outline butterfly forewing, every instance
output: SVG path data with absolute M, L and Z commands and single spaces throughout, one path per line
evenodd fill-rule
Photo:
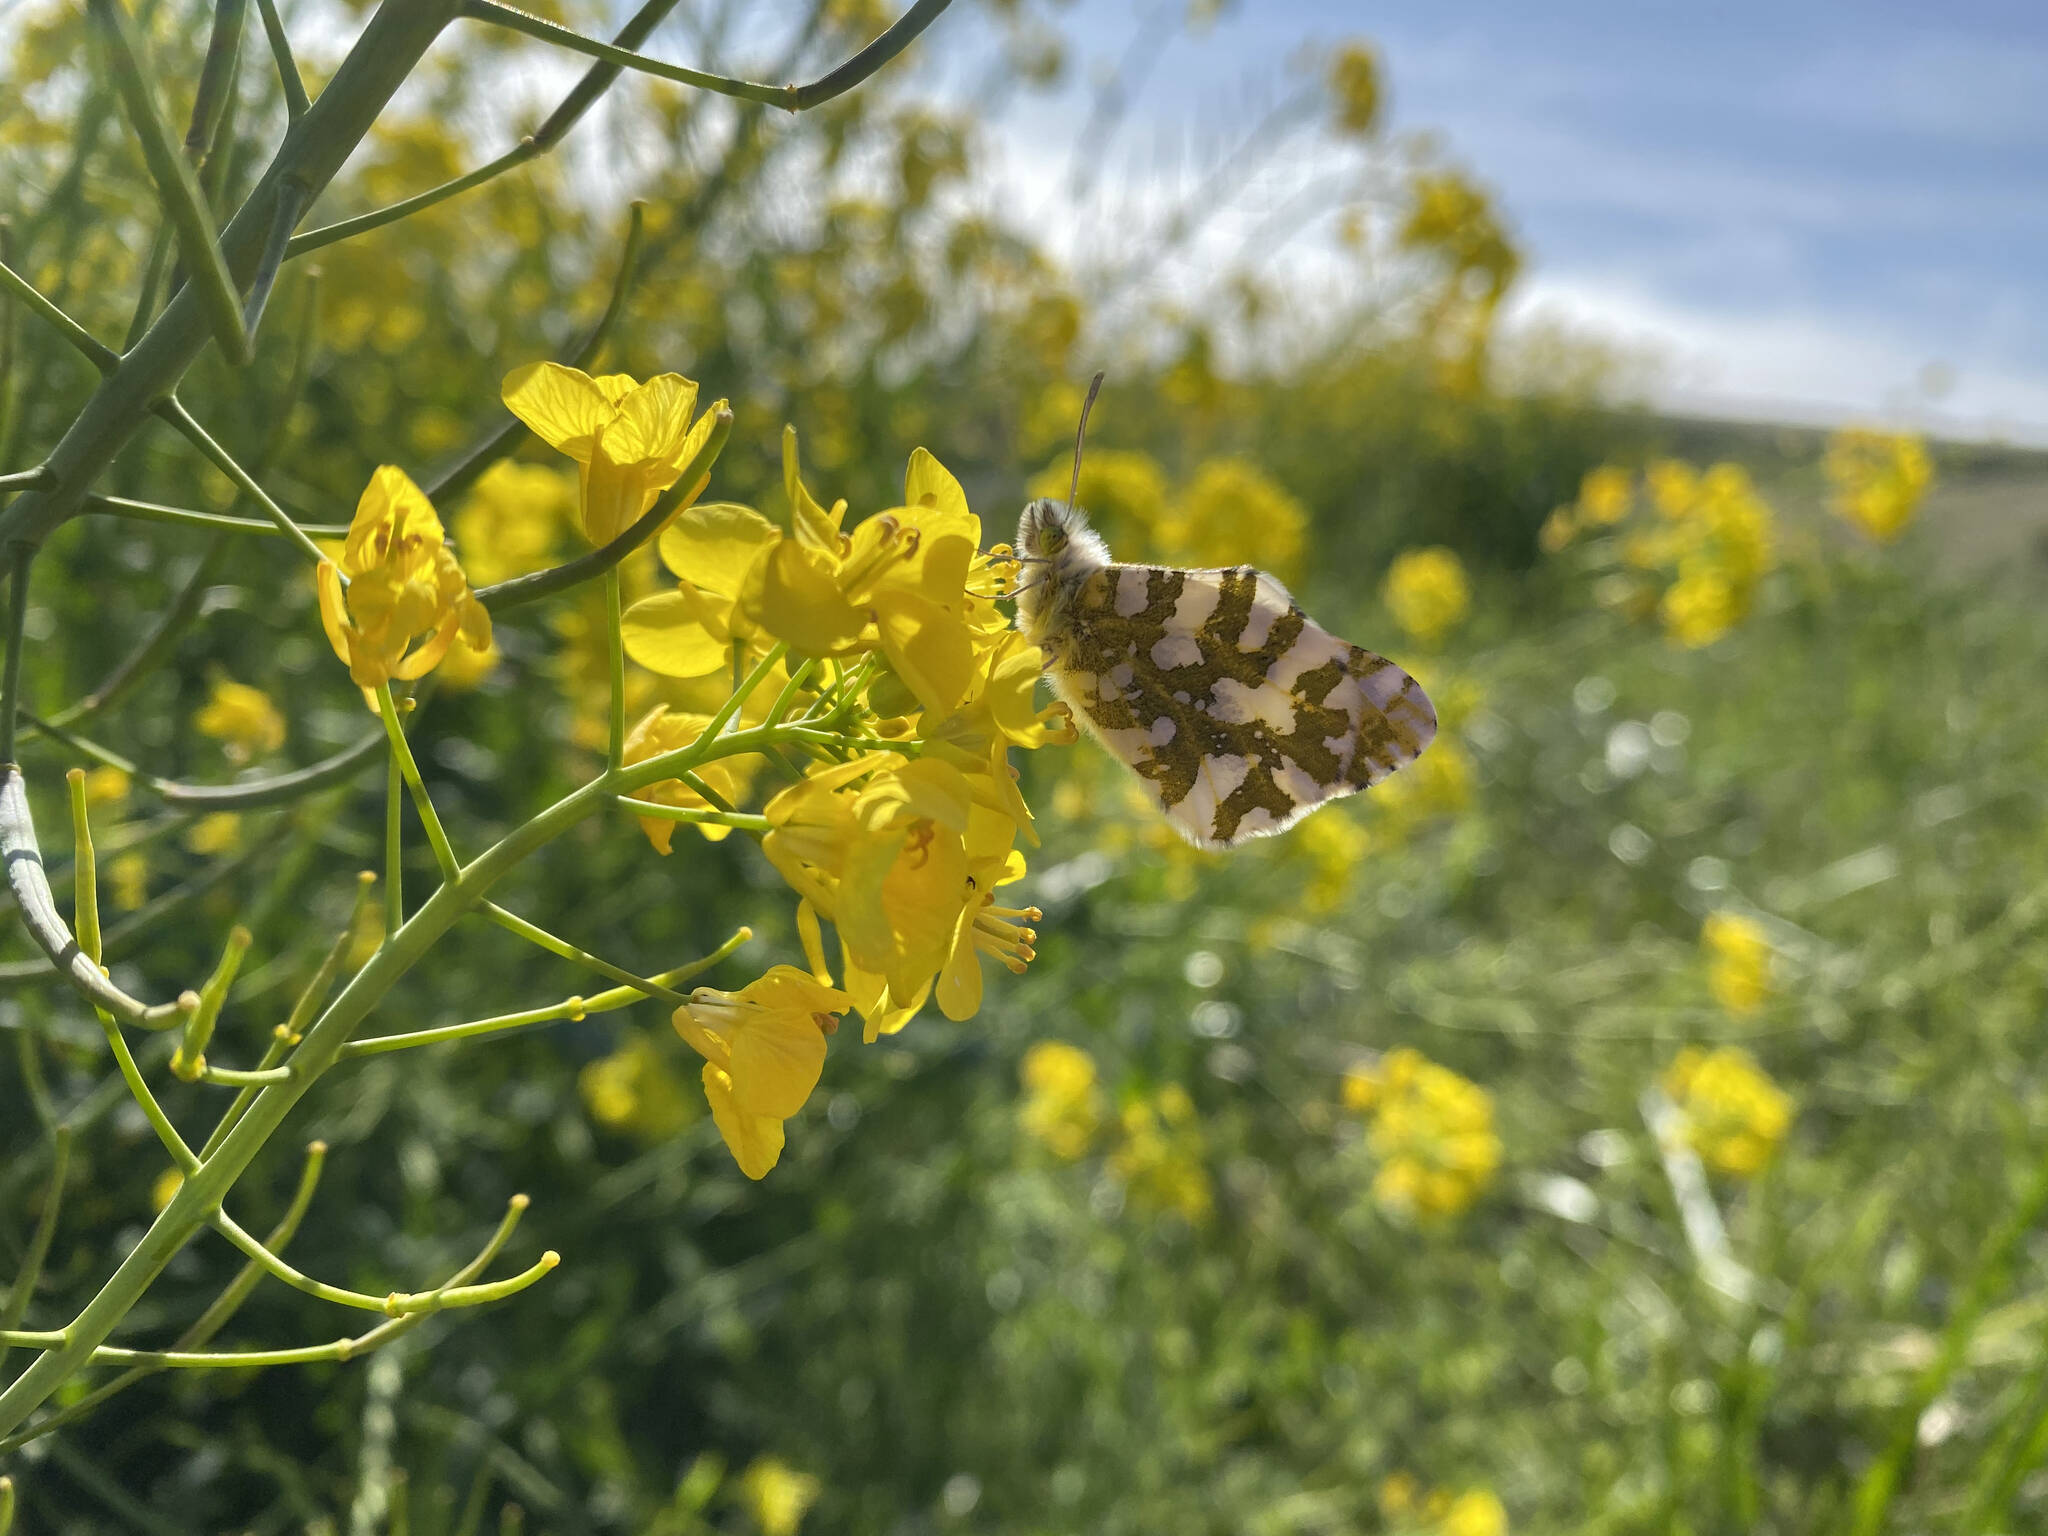
M 1365 788 L 1413 759 L 1436 733 L 1435 711 L 1413 678 L 1383 658 L 1331 635 L 1308 618 L 1275 578 L 1247 567 L 1207 570 L 1109 564 L 1087 576 L 1051 656 L 1053 681 L 1061 695 L 1111 751 L 1146 782 L 1172 820 L 1194 843 L 1218 848 L 1284 829 L 1323 801 Z

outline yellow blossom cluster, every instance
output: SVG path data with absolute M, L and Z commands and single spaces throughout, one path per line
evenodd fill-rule
M 1060 1041 L 1039 1041 L 1025 1053 L 1020 1074 L 1025 1095 L 1019 1117 L 1025 1131 L 1059 1157 L 1072 1161 L 1085 1155 L 1101 1125 L 1103 1112 L 1094 1059 L 1086 1050 Z
M 1173 1212 L 1194 1225 L 1206 1220 L 1213 1211 L 1213 1194 L 1203 1158 L 1204 1142 L 1193 1102 L 1181 1085 L 1169 1083 L 1150 1095 L 1134 1097 L 1124 1104 L 1120 1117 L 1121 1140 L 1109 1156 L 1109 1169 L 1122 1181 L 1133 1198 L 1150 1209 Z
M 1725 1045 L 1710 1051 L 1688 1046 L 1671 1062 L 1662 1079 L 1662 1089 L 1679 1111 L 1684 1141 L 1714 1170 L 1740 1178 L 1753 1177 L 1766 1166 L 1790 1127 L 1793 1103 L 1745 1049 Z
M 1348 41 L 1337 48 L 1331 57 L 1327 71 L 1327 85 L 1332 100 L 1334 125 L 1340 133 L 1355 137 L 1369 136 L 1378 125 L 1381 102 L 1380 64 L 1373 50 L 1363 42 Z
M 1740 623 L 1751 610 L 1759 583 L 1777 563 L 1776 517 L 1740 464 L 1720 462 L 1702 472 L 1684 461 L 1666 459 L 1649 465 L 1638 488 L 1633 477 L 1619 466 L 1602 466 L 1584 477 L 1577 502 L 1555 509 L 1538 535 L 1545 551 L 1558 553 L 1583 533 L 1617 530 L 1622 568 L 1601 582 L 1600 601 L 1631 615 L 1656 614 L 1670 640 L 1693 649 L 1710 644 Z
M 1232 564 L 1243 555 L 1245 528 L 1258 529 L 1260 564 L 1287 582 L 1299 576 L 1310 521 L 1305 506 L 1249 460 L 1229 455 L 1201 461 L 1183 485 L 1173 487 L 1159 462 L 1142 451 L 1091 447 L 1082 469 L 1077 499 L 1114 549 L 1121 543 L 1130 552 L 1125 556 L 1200 567 Z M 1029 482 L 1028 495 L 1065 501 L 1072 484 L 1068 460 L 1055 460 Z
M 1440 545 L 1404 551 L 1390 564 L 1381 594 L 1396 623 L 1422 645 L 1437 645 L 1469 615 L 1471 604 L 1470 581 L 1456 553 Z
M 1412 1474 L 1398 1471 L 1382 1481 L 1377 1499 L 1388 1529 L 1404 1536 L 1507 1536 L 1509 1525 L 1504 1506 L 1496 1495 L 1485 1489 L 1469 1489 L 1456 1493 L 1442 1489 L 1426 1490 Z
M 1425 1219 L 1449 1218 L 1465 1211 L 1490 1184 L 1501 1162 L 1502 1147 L 1493 1125 L 1493 1098 L 1483 1088 L 1413 1049 L 1403 1046 L 1346 1075 L 1343 1090 L 1345 1106 L 1368 1117 L 1368 1144 L 1380 1164 L 1372 1186 L 1375 1200 L 1392 1213 Z
M 1831 489 L 1832 510 L 1880 543 L 1890 543 L 1908 526 L 1934 478 L 1933 462 L 1922 440 L 1910 434 L 1890 434 L 1868 429 L 1848 428 L 1830 437 L 1822 465 Z
M 442 662 L 459 634 L 474 650 L 487 650 L 491 636 L 489 614 L 474 596 L 430 500 L 401 469 L 387 465 L 377 469 L 361 497 L 344 544 L 317 567 L 319 608 L 329 641 L 359 687 L 373 691 L 394 679 L 414 681 Z
M 1709 987 L 1717 1001 L 1732 1014 L 1741 1017 L 1754 1013 L 1772 994 L 1772 963 L 1773 949 L 1763 927 L 1753 918 L 1726 911 L 1710 914 L 1702 925 L 1701 942 L 1707 959 Z
M 778 1458 L 764 1455 L 751 1462 L 739 1479 L 739 1495 L 760 1536 L 797 1536 L 807 1514 L 823 1490 L 818 1477 L 797 1471 Z
M 260 689 L 217 675 L 212 683 L 208 701 L 197 713 L 193 722 L 199 733 L 222 741 L 229 760 L 242 764 L 280 749 L 286 736 L 286 722 L 268 695 Z

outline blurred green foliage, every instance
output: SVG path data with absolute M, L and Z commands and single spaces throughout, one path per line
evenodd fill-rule
M 1925 575 L 1926 527 L 1879 557 L 1806 523 L 1734 632 L 1693 652 L 1594 604 L 1570 554 L 1538 564 L 1537 531 L 1595 464 L 1718 435 L 1596 407 L 1575 354 L 1546 391 L 1487 385 L 1488 324 L 1516 265 L 1505 236 L 1429 171 L 1393 225 L 1411 264 L 1291 347 L 1161 305 L 1119 325 L 1117 275 L 1069 269 L 960 195 L 982 162 L 975 121 L 937 109 L 912 68 L 796 121 L 632 80 L 555 156 L 286 270 L 273 316 L 314 315 L 307 389 L 289 422 L 270 410 L 293 366 L 292 324 L 273 323 L 249 371 L 201 361 L 183 397 L 296 513 L 338 522 L 377 462 L 426 473 L 488 427 L 506 368 L 563 350 L 604 305 L 630 196 L 646 199 L 647 248 L 606 368 L 682 371 L 733 401 L 740 425 L 713 492 L 778 511 L 775 429 L 796 421 L 817 481 L 864 511 L 888 505 L 910 446 L 939 453 L 995 527 L 1068 440 L 1079 375 L 1111 365 L 1098 439 L 1174 489 L 1239 461 L 1300 509 L 1302 597 L 1329 626 L 1410 661 L 1377 588 L 1399 550 L 1445 545 L 1472 569 L 1473 617 L 1416 664 L 1448 727 L 1408 789 L 1325 810 L 1292 835 L 1217 860 L 1173 842 L 1089 746 L 1043 755 L 1026 784 L 1046 837 L 1023 891 L 1045 910 L 1038 962 L 965 1027 L 929 1015 L 875 1048 L 842 1031 L 827 1080 L 767 1182 L 742 1179 L 701 1111 L 692 1059 L 651 1004 L 473 1048 L 370 1058 L 327 1084 L 293 1129 L 334 1149 L 293 1261 L 372 1293 L 422 1284 L 468 1255 L 514 1190 L 535 1199 L 516 1258 L 557 1247 L 562 1270 L 504 1308 L 440 1321 L 390 1355 L 347 1366 L 156 1377 L 11 1458 L 27 1531 L 475 1531 L 516 1505 L 536 1531 L 1301 1532 L 1454 1529 L 1414 1488 L 1496 1496 L 1516 1532 L 1846 1529 L 1869 1469 L 1895 1458 L 1900 1529 L 2042 1529 L 2043 1281 L 2037 1234 L 2001 1228 L 2042 1175 L 2048 875 L 2039 766 L 2048 750 L 2037 576 L 1963 591 Z M 50 711 L 96 684 L 189 581 L 201 620 L 91 734 L 166 777 L 225 782 L 237 766 L 196 718 L 222 677 L 266 691 L 287 727 L 270 770 L 342 747 L 368 725 L 280 548 L 89 516 L 54 538 L 29 620 L 28 699 Z M 103 807 L 115 898 L 155 919 L 111 949 L 117 975 L 194 975 L 233 917 L 256 935 L 219 1040 L 251 1055 L 342 921 L 382 816 L 376 776 L 210 833 L 132 793 Z M 0 131 L 10 260 L 104 338 L 125 332 L 154 208 L 69 6 L 17 9 Z M 743 837 L 660 860 L 624 819 L 583 827 L 521 869 L 507 903 L 648 973 L 706 952 L 743 920 L 761 936 L 716 978 L 730 985 L 795 952 L 787 895 Z M 480 847 L 572 783 L 591 624 L 574 600 L 501 623 L 499 669 L 430 701 L 422 760 L 458 844 Z M 1345 1079 L 1405 1046 L 1485 1091 L 1501 1164 L 1468 1211 L 1427 1221 L 1375 1200 L 1376 1151 Z M 538 49 L 465 33 L 383 123 L 309 227 L 457 176 L 533 124 L 501 85 Z M 0 1274 L 18 1263 L 48 1177 L 27 1082 L 71 1105 L 107 1075 L 98 1030 L 15 964 L 0 1011 Z M 1646 1100 L 1684 1047 L 1740 1043 L 1793 1101 L 1791 1131 L 1759 1177 L 1687 1184 L 1646 1124 Z M 68 1316 L 146 1223 L 162 1162 L 141 1118 L 114 1102 L 75 1150 L 65 1213 L 29 1326 Z M 479 921 L 384 1009 L 396 1028 L 444 1023 L 588 990 L 583 978 Z M 88 372 L 37 329 L 12 321 L 0 471 L 33 461 L 85 399 Z M 1082 1047 L 1096 1071 L 1078 1145 L 1031 1134 L 1020 1067 L 1048 1039 Z M 230 489 L 167 432 L 124 453 L 101 489 L 179 505 L 228 507 Z M 1725 907 L 1762 925 L 1773 982 L 1753 1012 L 1716 1001 L 1700 925 Z M 122 1342 L 173 1337 L 236 1262 L 209 1240 L 181 1254 Z M 1059 16 L 1018 2 L 980 15 L 1012 89 L 1057 72 Z M 227 1342 L 322 1340 L 341 1326 L 314 1300 L 263 1286 Z M 282 118 L 252 56 L 219 195 L 231 207 Z M 879 13 L 833 0 L 795 31 L 781 79 L 872 34 Z M 1819 448 L 1737 445 L 1769 497 L 1818 499 Z M 165 81 L 189 80 L 205 30 L 172 0 L 140 7 Z M 1335 57 L 1327 132 L 1374 135 L 1379 89 L 1352 51 Z M 296 1148 L 277 1146 L 235 1195 L 245 1225 L 271 1221 L 296 1179 Z M 44 737 L 23 747 L 47 827 L 66 754 Z M 341 18 L 307 7 L 311 83 L 338 57 Z M 715 47 L 721 10 L 684 6 L 675 51 Z M 172 1085 L 165 1106 L 183 1120 L 215 1089 Z M 1702 1188 L 1727 1242 L 1702 1256 Z M 1158 556 L 1134 512 L 1122 553 Z

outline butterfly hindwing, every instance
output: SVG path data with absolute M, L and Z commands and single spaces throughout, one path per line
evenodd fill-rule
M 1171 819 L 1196 844 L 1217 848 L 1284 829 L 1319 804 L 1376 782 L 1414 758 L 1436 733 L 1435 712 L 1415 680 L 1391 662 L 1329 634 L 1307 617 L 1275 578 L 1247 567 L 1210 570 L 1111 564 L 1086 577 L 1052 653 L 1055 688 L 1106 747 L 1145 781 Z

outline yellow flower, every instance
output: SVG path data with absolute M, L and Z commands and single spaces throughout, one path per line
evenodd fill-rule
M 514 370 L 503 380 L 502 397 L 508 409 L 552 446 L 578 462 L 580 474 L 580 523 L 591 544 L 604 546 L 644 515 L 708 443 L 722 401 L 691 421 L 698 394 L 698 384 L 670 372 L 641 383 L 625 375 L 592 376 L 555 362 L 537 362 Z
M 1380 1510 L 1394 1531 L 1419 1536 L 1507 1536 L 1508 1524 L 1505 1510 L 1498 1498 L 1486 1489 L 1471 1489 L 1455 1495 L 1444 1489 L 1424 1491 L 1418 1479 L 1408 1472 L 1395 1472 L 1383 1480 L 1377 1493 Z
M 1371 840 L 1355 819 L 1338 809 L 1308 818 L 1296 831 L 1292 841 L 1294 851 L 1308 860 L 1311 873 L 1304 890 L 1304 904 L 1311 913 L 1326 913 L 1338 906 L 1349 891 L 1352 875 L 1362 860 Z
M 839 1016 L 851 1003 L 846 994 L 793 967 L 780 964 L 736 994 L 698 987 L 672 1017 L 675 1028 L 706 1060 L 702 1078 L 715 1123 L 741 1170 L 751 1179 L 761 1179 L 777 1162 L 784 1144 L 783 1121 L 800 1110 L 819 1081 L 826 1053 L 826 1036 L 836 1030 Z
M 241 817 L 237 812 L 218 811 L 202 816 L 186 833 L 184 841 L 187 848 L 193 852 L 206 856 L 236 852 L 242 845 Z
M 146 856 L 140 850 L 130 850 L 115 857 L 108 866 L 116 907 L 123 912 L 135 911 L 144 905 L 147 899 L 148 865 Z
M 1881 543 L 1893 541 L 1910 522 L 1933 479 L 1933 464 L 1923 442 L 1915 436 L 1887 434 L 1867 429 L 1845 429 L 1829 439 L 1823 466 L 1832 491 L 1831 504 L 1835 512 Z
M 474 646 L 458 632 L 455 644 L 451 646 L 438 671 L 441 686 L 461 693 L 476 688 L 503 658 L 494 638 L 489 640 L 480 649 Z
M 1772 994 L 1771 969 L 1773 950 L 1763 927 L 1753 919 L 1730 911 L 1710 914 L 1702 925 L 1701 941 L 1709 961 L 1709 987 L 1718 1002 L 1738 1018 L 1754 1013 Z
M 629 765 L 697 742 L 711 717 L 673 712 L 660 704 L 634 726 L 625 743 L 624 762 Z M 699 778 L 733 807 L 745 796 L 763 760 L 752 754 L 721 758 L 701 765 L 696 771 Z M 712 802 L 679 779 L 668 779 L 635 791 L 632 798 L 650 803 L 694 809 L 712 809 Z M 669 854 L 677 822 L 657 817 L 640 817 L 641 828 L 658 853 Z M 733 831 L 729 825 L 707 822 L 696 824 L 697 829 L 708 841 L 721 841 Z
M 1380 73 L 1378 61 L 1373 51 L 1363 43 L 1352 41 L 1339 47 L 1332 58 L 1328 72 L 1328 85 L 1335 109 L 1335 121 L 1339 132 L 1358 137 L 1369 135 L 1377 125 L 1380 105 Z
M 1725 574 L 1709 565 L 1683 574 L 1664 594 L 1657 609 L 1670 639 L 1690 648 L 1704 647 L 1726 634 L 1742 617 L 1737 591 Z
M 454 518 L 452 529 L 464 568 L 473 584 L 486 586 L 544 569 L 550 562 L 559 534 L 574 505 L 574 492 L 560 471 L 545 466 L 501 460 L 485 471 Z
M 817 1477 L 795 1471 L 779 1459 L 770 1456 L 756 1459 L 741 1476 L 741 1496 L 761 1536 L 796 1536 L 808 1511 L 822 1491 Z
M 1177 1213 L 1191 1223 L 1202 1223 L 1213 1211 L 1213 1198 L 1207 1172 L 1201 1160 L 1204 1143 L 1191 1099 L 1178 1084 L 1168 1084 L 1148 1099 L 1140 1097 L 1125 1105 L 1121 1117 L 1122 1142 L 1112 1151 L 1108 1166 L 1143 1204 Z
M 751 635 L 751 627 L 735 611 L 751 570 L 782 538 L 775 526 L 751 508 L 729 503 L 706 503 L 686 508 L 660 535 L 658 546 L 663 562 L 679 579 L 678 590 L 635 601 L 623 618 L 626 651 L 637 663 L 663 676 L 686 679 L 721 673 L 731 666 L 734 638 Z
M 1424 823 L 1440 816 L 1455 816 L 1470 807 L 1474 770 L 1470 758 L 1455 737 L 1441 733 L 1431 748 L 1404 773 L 1378 787 L 1368 801 L 1379 825 L 1397 840 Z
M 637 1034 L 628 1038 L 615 1052 L 584 1065 L 578 1076 L 579 1092 L 592 1119 L 610 1129 L 649 1143 L 666 1140 L 689 1123 L 692 1110 L 667 1062 L 649 1041 Z
M 1439 1536 L 1507 1536 L 1508 1524 L 1505 1509 L 1498 1497 L 1488 1490 L 1468 1490 L 1451 1499 L 1435 1526 Z
M 1617 466 L 1605 465 L 1588 472 L 1582 481 L 1576 508 L 1590 525 L 1611 526 L 1625 518 L 1633 506 L 1633 481 L 1628 471 Z
M 1419 642 L 1434 645 L 1460 623 L 1469 612 L 1471 600 L 1470 586 L 1463 565 L 1450 549 L 1436 546 L 1404 552 L 1391 564 L 1383 586 L 1383 597 L 1396 622 Z
M 131 776 L 123 770 L 109 766 L 100 766 L 88 771 L 85 776 L 84 791 L 87 806 L 93 808 L 124 801 L 131 790 Z
M 1469 1207 L 1491 1182 L 1501 1160 L 1502 1146 L 1493 1127 L 1492 1098 L 1483 1088 L 1405 1046 L 1387 1053 L 1374 1067 L 1356 1070 L 1346 1078 L 1345 1104 L 1369 1114 L 1369 1146 L 1380 1162 L 1372 1193 L 1383 1207 L 1395 1213 L 1428 1219 L 1455 1216 Z
M 1577 509 L 1572 506 L 1559 506 L 1551 512 L 1539 530 L 1538 546 L 1545 554 L 1557 554 L 1567 547 L 1578 532 Z
M 1691 465 L 1677 460 L 1663 460 L 1652 463 L 1646 472 L 1646 482 L 1652 504 L 1660 516 L 1669 520 L 1678 520 L 1691 512 L 1699 487 L 1699 476 Z
M 1684 1139 L 1712 1169 L 1737 1177 L 1751 1177 L 1764 1168 L 1785 1136 L 1791 1122 L 1792 1102 L 1745 1050 L 1729 1045 L 1707 1052 L 1693 1046 L 1683 1049 L 1665 1072 L 1662 1088 L 1682 1115 Z
M 163 1170 L 152 1184 L 150 1195 L 150 1204 L 153 1212 L 161 1213 L 182 1187 L 184 1176 L 182 1171 L 174 1167 Z
M 267 694 L 260 689 L 216 675 L 208 703 L 199 710 L 193 722 L 202 734 L 224 741 L 227 757 L 238 763 L 276 751 L 285 741 L 286 723 Z
M 423 676 L 442 660 L 459 633 L 479 650 L 490 645 L 490 616 L 474 597 L 429 500 L 401 469 L 380 465 L 362 495 L 339 559 L 323 560 L 318 568 L 319 603 L 324 626 L 335 652 L 349 667 L 352 680 L 367 691 L 394 679 L 413 680 Z
M 1095 1062 L 1089 1052 L 1063 1042 L 1043 1041 L 1034 1044 L 1023 1057 L 1020 1073 L 1025 1095 L 1019 1118 L 1024 1130 L 1058 1156 L 1072 1161 L 1084 1155 L 1101 1123 L 1102 1109 Z

